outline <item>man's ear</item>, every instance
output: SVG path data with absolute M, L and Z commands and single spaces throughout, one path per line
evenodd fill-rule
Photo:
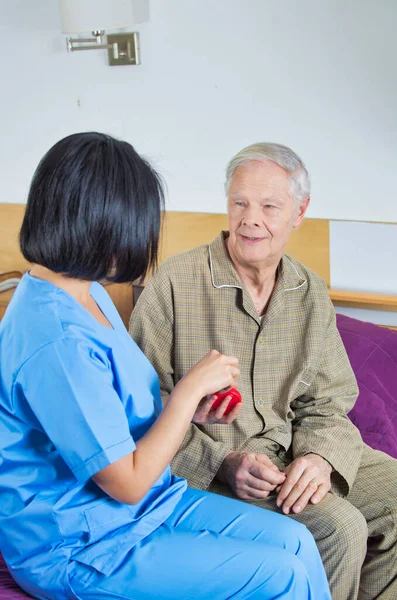
M 293 229 L 297 229 L 301 224 L 304 218 L 310 202 L 310 196 L 307 197 L 307 198 L 300 203 L 299 208 L 297 212 L 294 217 L 293 224 Z

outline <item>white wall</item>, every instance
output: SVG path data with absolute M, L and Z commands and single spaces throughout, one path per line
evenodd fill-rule
M 31 176 L 44 152 L 61 137 L 77 131 L 101 130 L 128 140 L 153 161 L 168 182 L 168 210 L 224 212 L 223 175 L 226 161 L 243 146 L 258 140 L 278 141 L 294 148 L 304 159 L 312 175 L 313 191 L 309 217 L 397 222 L 397 76 L 397 2 L 393 0 L 179 0 L 150 0 L 151 22 L 137 28 L 141 33 L 142 65 L 138 67 L 108 67 L 106 51 L 66 53 L 56 0 L 0 0 L 0 101 L 1 131 L 0 142 L 1 202 L 25 202 Z M 397 280 L 392 269 L 396 254 L 396 226 L 380 232 L 381 225 L 370 224 L 365 231 L 354 223 L 343 224 L 331 225 L 331 279 L 333 287 L 397 293 Z M 392 314 L 369 316 L 390 324 Z
M 397 224 L 391 224 L 341 222 L 330 222 L 330 270 L 331 288 L 343 290 L 352 290 L 397 295 L 397 272 L 396 268 L 397 246 Z
M 142 65 L 138 67 L 108 67 L 106 50 L 68 55 L 60 29 L 57 0 L 0 0 L 0 112 L 2 125 L 0 147 L 1 190 L 0 201 L 24 203 L 31 175 L 43 153 L 59 138 L 76 131 L 97 129 L 125 138 L 154 160 L 169 185 L 168 209 L 213 212 L 224 212 L 223 177 L 225 163 L 240 147 L 258 140 L 280 141 L 294 148 L 305 160 L 313 178 L 313 194 L 309 217 L 387 221 L 397 221 L 397 112 L 396 43 L 397 3 L 393 0 L 220 0 L 151 0 L 151 22 L 137 28 L 141 31 Z
M 366 223 L 354 222 L 330 221 L 330 281 L 332 289 L 379 293 L 391 295 L 397 295 L 396 257 L 397 253 L 397 224 Z M 359 319 L 385 325 L 391 325 L 397 327 L 397 312 L 381 311 L 337 307 L 337 312 Z

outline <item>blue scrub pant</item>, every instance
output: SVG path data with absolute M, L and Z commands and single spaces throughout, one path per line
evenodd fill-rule
M 332 600 L 321 560 L 313 538 L 305 526 L 282 515 L 228 498 L 193 489 L 188 489 L 172 514 L 164 524 L 130 550 L 121 564 L 107 577 L 86 565 L 75 563 L 72 568 L 70 584 L 77 598 L 81 600 L 159 600 L 188 600 L 192 599 L 213 600 L 239 599 Z

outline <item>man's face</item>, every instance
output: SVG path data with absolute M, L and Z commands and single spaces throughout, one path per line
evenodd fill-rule
M 278 264 L 293 228 L 297 227 L 303 219 L 310 199 L 305 200 L 298 209 L 289 192 L 288 175 L 286 171 L 273 162 L 255 161 L 248 161 L 238 167 L 234 173 L 230 186 L 228 196 L 229 232 L 228 249 L 232 259 L 238 266 L 258 268 Z

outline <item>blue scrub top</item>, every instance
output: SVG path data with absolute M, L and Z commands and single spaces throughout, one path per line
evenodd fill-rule
M 172 476 L 168 466 L 140 504 L 126 505 L 112 499 L 95 484 L 91 477 L 101 469 L 134 451 L 136 443 L 152 425 L 161 409 L 161 400 L 158 379 L 154 369 L 130 337 L 106 291 L 97 283 L 91 284 L 91 294 L 113 328 L 102 325 L 68 293 L 48 282 L 26 274 L 20 283 L 0 325 L 0 548 L 14 577 L 26 591 L 39 596 L 42 589 L 59 599 L 70 598 L 68 579 L 72 559 L 92 566 L 104 574 L 109 574 L 135 544 L 157 528 L 171 514 L 186 488 L 185 480 Z

